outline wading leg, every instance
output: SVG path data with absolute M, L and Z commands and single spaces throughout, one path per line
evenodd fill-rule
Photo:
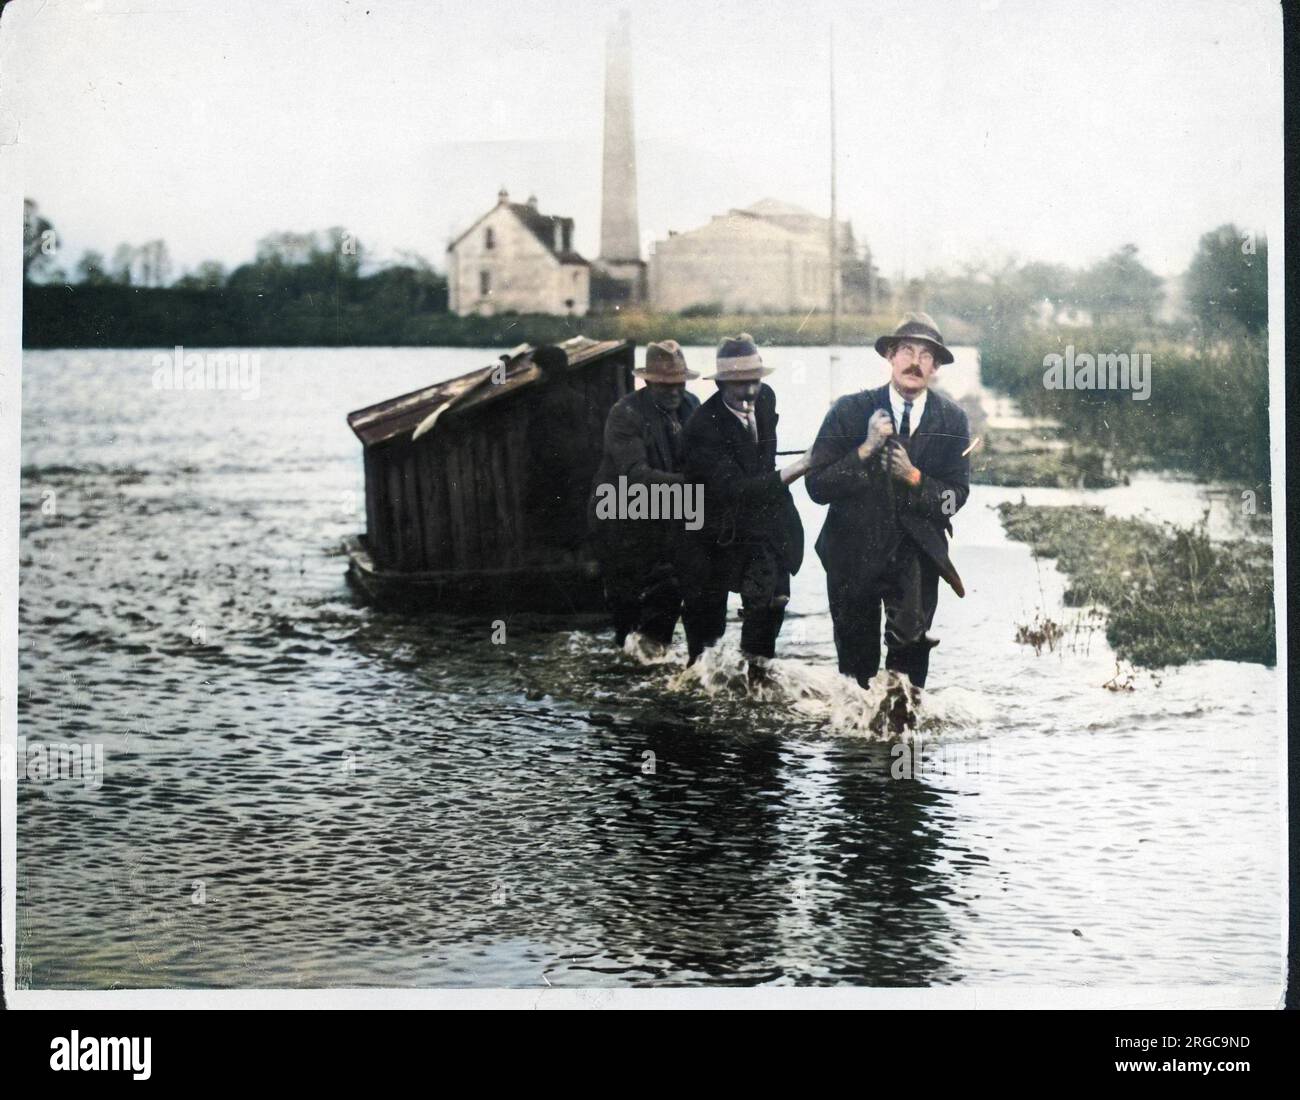
M 682 618 L 687 638 L 689 659 L 692 664 L 706 647 L 716 644 L 725 632 L 728 591 L 726 577 L 730 560 L 722 549 L 688 542 L 678 550 L 677 573 L 683 597 Z
M 741 639 L 741 648 L 746 657 L 771 658 L 775 655 L 775 642 L 783 623 L 790 590 L 790 577 L 770 550 L 763 549 L 752 557 L 745 565 L 740 584 L 743 612 Z
M 671 643 L 677 620 L 681 613 L 682 595 L 676 574 L 670 563 L 661 563 L 651 573 L 641 597 L 640 631 L 647 638 L 666 647 Z
M 888 648 L 886 668 L 908 676 L 912 684 L 918 687 L 925 687 L 931 648 L 937 643 L 926 636 L 937 606 L 938 571 L 933 562 L 925 555 L 913 550 L 897 563 L 898 567 L 893 572 L 893 583 L 885 599 L 886 626 L 885 637 Z
M 843 578 L 828 576 L 828 600 L 830 608 L 839 670 L 841 674 L 851 677 L 865 688 L 879 669 L 881 652 L 881 596 L 875 586 L 857 584 Z

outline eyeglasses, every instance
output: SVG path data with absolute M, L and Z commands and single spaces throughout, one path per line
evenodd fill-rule
M 935 360 L 933 351 L 928 346 L 905 343 L 900 343 L 895 346 L 895 354 L 900 354 L 909 359 L 914 359 L 923 364 L 932 365 Z

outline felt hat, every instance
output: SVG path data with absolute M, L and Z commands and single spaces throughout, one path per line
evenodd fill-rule
M 942 336 L 932 318 L 926 312 L 908 313 L 892 334 L 879 337 L 875 343 L 875 349 L 880 356 L 887 358 L 897 343 L 904 340 L 913 340 L 925 342 L 931 346 L 937 365 L 944 365 L 953 362 L 953 355 L 946 346 Z
M 753 381 L 771 374 L 774 368 L 765 367 L 753 337 L 746 333 L 724 339 L 717 352 L 716 363 L 716 374 L 707 377 L 717 382 L 730 381 Z
M 634 368 L 634 373 L 647 382 L 682 383 L 699 377 L 698 373 L 688 369 L 683 351 L 675 339 L 649 343 L 647 347 L 644 367 Z

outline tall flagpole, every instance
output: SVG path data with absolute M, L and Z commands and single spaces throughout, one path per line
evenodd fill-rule
M 838 232 L 837 182 L 834 41 L 834 24 L 830 26 L 829 75 L 830 155 L 830 320 L 828 384 L 830 389 L 830 403 L 834 402 L 839 339 L 840 283 L 839 272 L 840 262 Z

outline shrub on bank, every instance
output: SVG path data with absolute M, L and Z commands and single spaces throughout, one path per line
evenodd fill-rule
M 1171 329 L 1155 327 L 1146 332 L 1116 328 L 1057 328 L 996 333 L 980 344 L 984 383 L 1012 395 L 1028 415 L 1053 418 L 1061 425 L 1060 437 L 1068 443 L 1102 448 L 1120 468 L 1149 467 L 1181 470 L 1204 477 L 1220 478 L 1249 486 L 1266 498 L 1270 479 L 1268 359 L 1266 337 L 1244 335 L 1234 341 L 1210 343 L 1177 338 Z M 1045 384 L 1045 356 L 1065 354 L 1068 347 L 1094 356 L 1110 353 L 1150 353 L 1150 396 L 1137 400 L 1133 389 L 1053 389 Z

